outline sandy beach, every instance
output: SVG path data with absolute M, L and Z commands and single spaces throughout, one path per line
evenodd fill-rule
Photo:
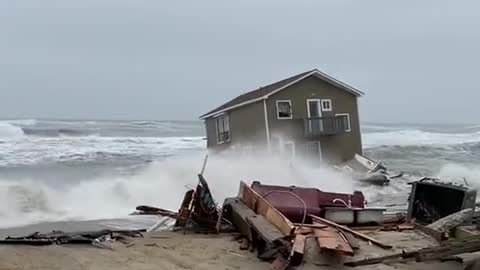
M 176 232 L 156 232 L 147 234 L 144 239 L 135 239 L 129 244 L 117 242 L 113 244 L 114 250 L 102 249 L 91 246 L 77 245 L 55 245 L 43 247 L 21 246 L 0 246 L 0 269 L 4 270 L 31 269 L 60 270 L 88 269 L 95 270 L 118 269 L 133 269 L 137 270 L 158 269 L 199 269 L 204 270 L 237 269 L 269 269 L 270 265 L 259 260 L 253 252 L 239 250 L 239 244 L 233 239 L 235 235 L 225 234 L 217 235 L 187 234 Z M 441 262 L 395 264 L 387 265 L 382 264 L 355 268 L 329 267 L 322 265 L 322 258 L 315 249 L 307 246 L 306 263 L 295 269 L 353 269 L 364 270 L 368 269 L 387 270 L 393 269 L 406 270 L 456 270 L 464 269 L 466 264 L 455 262 L 439 263 Z M 402 233 L 374 233 L 388 243 L 395 243 L 395 251 L 387 251 L 394 252 L 406 248 L 407 243 L 411 249 L 435 244 L 427 236 L 412 232 L 404 232 Z M 381 254 L 386 254 L 386 252 L 363 242 L 358 256 Z M 471 254 L 465 257 L 467 261 L 475 257 Z

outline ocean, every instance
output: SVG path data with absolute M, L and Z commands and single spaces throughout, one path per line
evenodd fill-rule
M 0 228 L 5 228 L 47 222 L 91 222 L 118 228 L 148 226 L 155 222 L 151 217 L 134 217 L 128 215 L 138 206 L 143 204 L 177 210 L 185 191 L 197 183 L 196 174 L 200 171 L 206 151 L 206 144 L 203 123 L 198 121 L 124 121 L 23 119 L 0 121 L 0 195 L 2 199 L 0 206 Z M 446 180 L 465 181 L 474 187 L 480 184 L 480 125 L 426 125 L 362 123 L 362 139 L 366 155 L 376 160 L 382 160 L 390 170 L 406 172 L 405 178 L 397 179 L 387 187 L 363 186 L 328 168 L 311 169 L 295 163 L 295 171 L 289 166 L 279 166 L 276 160 L 257 160 L 253 157 L 233 159 L 210 157 L 207 165 L 205 175 L 210 184 L 216 199 L 220 202 L 227 196 L 235 196 L 239 181 L 251 181 L 256 180 L 266 183 L 317 187 L 325 190 L 350 192 L 354 190 L 362 190 L 371 205 L 385 205 L 393 209 L 405 208 L 409 189 L 407 183 L 425 176 L 441 177 Z

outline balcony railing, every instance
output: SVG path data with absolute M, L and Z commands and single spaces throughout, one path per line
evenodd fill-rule
M 318 117 L 306 118 L 304 122 L 305 130 L 305 137 L 311 137 L 329 135 L 336 135 L 341 134 L 347 132 L 348 128 L 348 119 L 346 115 L 342 116 L 324 117 Z

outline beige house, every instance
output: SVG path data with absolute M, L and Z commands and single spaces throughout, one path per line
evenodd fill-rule
M 324 161 L 334 163 L 342 162 L 351 159 L 355 153 L 362 154 L 362 150 L 357 97 L 363 96 L 362 92 L 315 69 L 290 77 L 239 96 L 200 117 L 206 124 L 207 144 L 208 150 L 222 150 L 229 149 L 242 152 L 263 151 L 276 154 L 280 153 L 293 157 L 304 157 L 316 162 Z

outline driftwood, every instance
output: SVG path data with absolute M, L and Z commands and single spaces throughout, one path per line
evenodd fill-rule
M 333 226 L 338 229 L 348 232 L 364 240 L 369 241 L 374 244 L 384 249 L 390 249 L 393 247 L 391 246 L 383 243 L 377 240 L 366 235 L 353 230 L 345 226 L 340 225 L 334 222 L 318 217 L 314 215 L 309 215 L 312 219 L 321 223 L 322 223 Z
M 403 262 L 413 260 L 417 261 L 417 262 L 433 260 L 439 260 L 461 254 L 476 252 L 480 251 L 480 240 L 477 236 L 472 238 L 463 240 L 457 240 L 447 241 L 436 247 L 430 247 L 408 252 L 403 252 L 391 255 L 367 259 L 345 263 L 346 266 L 356 266 L 371 265 L 381 263 L 386 263 Z

